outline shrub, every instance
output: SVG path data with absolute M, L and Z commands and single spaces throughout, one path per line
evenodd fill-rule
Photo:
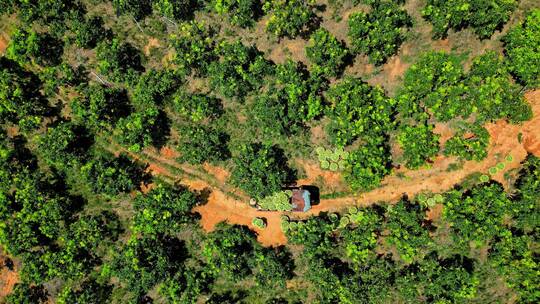
M 343 42 L 339 41 L 329 32 L 325 28 L 320 28 L 311 35 L 307 46 L 306 47 L 306 53 L 308 58 L 312 64 L 312 71 L 319 71 L 326 76 L 335 77 L 343 70 L 348 52 Z
M 266 224 L 264 219 L 263 218 L 255 217 L 257 218 L 253 218 L 252 223 L 254 226 L 259 228 L 262 229 L 266 228 Z
M 179 89 L 172 97 L 173 108 L 175 112 L 190 119 L 192 122 L 199 122 L 205 120 L 211 120 L 219 117 L 223 112 L 223 107 L 221 101 L 217 98 L 205 94 L 197 93 L 189 93 L 182 89 Z
M 229 98 L 236 97 L 241 99 L 253 90 L 259 88 L 263 83 L 263 77 L 271 71 L 270 63 L 264 58 L 261 52 L 257 50 L 255 46 L 248 47 L 244 45 L 239 41 L 233 43 L 225 42 L 219 43 L 216 51 L 221 60 L 212 62 L 209 67 L 210 84 L 212 88 L 216 89 L 223 95 Z
M 517 0 L 511 0 L 478 1 L 470 0 L 448 1 L 442 0 L 428 0 L 422 12 L 423 17 L 433 24 L 433 34 L 434 38 L 442 38 L 446 37 L 448 30 L 451 29 L 458 30 L 468 26 L 472 27 L 477 36 L 482 39 L 488 39 L 496 30 L 501 28 L 510 18 L 510 16 L 517 6 Z
M 532 87 L 536 87 L 540 86 L 540 9 L 533 9 L 527 16 L 525 21 L 518 25 L 513 27 L 503 39 L 505 50 L 505 54 L 509 60 L 509 69 L 517 78 L 523 84 Z
M 433 133 L 433 125 L 421 124 L 414 126 L 410 126 L 406 125 L 402 126 L 398 137 L 398 141 L 404 151 L 403 158 L 404 156 L 406 168 L 416 169 L 423 165 L 428 161 L 433 159 L 433 158 L 439 151 L 439 136 Z
M 180 142 L 177 150 L 181 153 L 179 160 L 183 162 L 187 162 L 191 164 L 201 164 L 204 162 L 210 162 L 223 161 L 230 157 L 230 153 L 227 144 L 229 140 L 228 134 L 219 131 L 212 127 L 198 125 L 200 126 L 188 126 L 180 129 Z
M 212 9 L 221 15 L 226 15 L 230 21 L 233 25 L 237 25 L 243 27 L 247 27 L 252 26 L 255 21 L 258 17 L 261 9 L 259 0 L 211 0 L 210 4 Z
M 483 127 L 479 125 L 472 125 L 467 128 L 464 128 L 451 138 L 445 143 L 444 152 L 445 155 L 452 155 L 467 160 L 472 160 L 479 161 L 487 157 L 487 148 L 489 144 L 489 139 L 490 137 L 488 131 Z
M 358 149 L 351 152 L 347 159 L 347 164 L 344 176 L 350 187 L 355 191 L 366 191 L 371 190 L 379 186 L 383 178 L 390 173 L 391 167 L 391 156 L 389 148 L 386 144 L 374 142 L 362 145 Z
M 405 10 L 400 8 L 392 2 L 377 2 L 369 13 L 360 12 L 351 14 L 348 21 L 349 29 L 348 35 L 352 46 L 351 50 L 356 53 L 364 53 L 368 55 L 371 62 L 377 65 L 384 63 L 391 56 L 396 54 L 400 46 L 405 39 L 404 33 L 407 27 L 412 26 L 412 20 Z
M 264 0 L 263 11 L 270 16 L 266 25 L 267 31 L 278 37 L 286 36 L 291 38 L 295 37 L 303 31 L 310 27 L 311 23 L 315 17 L 311 3 L 311 1 L 295 0 Z
M 175 48 L 174 62 L 183 73 L 189 74 L 193 71 L 200 75 L 206 75 L 209 63 L 217 59 L 214 52 L 215 44 L 213 30 L 203 23 L 192 21 L 191 22 L 180 24 L 178 31 L 170 36 L 171 45 Z
M 242 145 L 238 155 L 234 159 L 235 166 L 232 172 L 231 179 L 232 183 L 243 190 L 252 197 L 259 199 L 272 194 L 278 191 L 288 182 L 293 180 L 294 174 L 287 164 L 287 160 L 282 150 L 276 146 L 269 146 L 257 143 L 246 145 Z
M 145 69 L 142 65 L 142 56 L 139 50 L 138 50 L 130 44 L 121 42 L 116 37 L 112 41 L 108 42 L 103 41 L 98 44 L 96 50 L 96 56 L 98 67 L 98 71 L 103 74 L 109 76 L 112 81 L 119 82 L 126 82 L 128 83 L 136 77 L 138 73 L 143 71 Z
M 347 77 L 333 85 L 328 91 L 326 97 L 330 104 L 327 110 L 327 114 L 331 120 L 328 130 L 333 141 L 339 146 L 344 146 L 349 144 L 359 137 L 366 141 L 371 141 L 371 138 L 378 138 L 393 128 L 394 101 L 386 97 L 383 90 L 379 87 L 373 87 L 358 78 Z

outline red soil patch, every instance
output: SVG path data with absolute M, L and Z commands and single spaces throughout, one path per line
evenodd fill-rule
M 182 181 L 193 190 L 202 190 L 206 188 L 212 190 L 205 205 L 195 207 L 193 211 L 201 214 L 201 225 L 204 230 L 208 232 L 212 231 L 219 222 L 227 222 L 231 224 L 245 225 L 257 233 L 257 240 L 265 246 L 273 246 L 285 244 L 287 240 L 280 226 L 281 220 L 280 218 L 281 214 L 276 212 L 259 211 L 251 207 L 245 202 L 236 200 L 226 195 L 222 192 L 210 186 L 202 181 Z M 266 218 L 267 223 L 267 227 L 263 229 L 258 228 L 252 225 L 252 220 L 256 217 L 261 217 Z
M 165 158 L 169 159 L 173 159 L 178 157 L 180 155 L 176 151 L 169 147 L 162 147 L 159 152 L 159 154 Z
M 0 32 L 0 53 L 4 53 L 4 52 L 8 45 L 8 41 Z
M 388 71 L 388 73 L 389 77 L 393 80 L 395 80 L 402 76 L 408 68 L 409 64 L 402 62 L 400 57 L 396 56 L 394 56 L 385 64 L 384 69 Z
M 19 280 L 19 276 L 15 268 L 13 272 L 3 265 L 7 257 L 0 255 L 0 264 L 2 268 L 0 270 L 0 300 L 4 298 L 12 292 L 14 286 Z
M 540 157 L 540 90 L 535 90 L 537 91 L 532 91 L 525 94 L 526 99 L 530 101 L 532 105 L 533 109 L 533 118 L 529 121 L 524 124 L 522 129 L 523 137 L 523 141 L 524 147 L 528 152 Z
M 444 206 L 442 205 L 444 204 L 436 204 L 436 205 L 429 209 L 426 213 L 426 219 L 432 221 L 434 221 L 440 218 L 442 214 Z
M 216 180 L 220 182 L 221 183 L 225 183 L 229 177 L 230 173 L 224 169 L 220 167 L 214 166 L 207 163 L 206 162 L 203 166 L 204 170 L 216 178 Z
M 148 172 L 155 175 L 159 174 L 162 175 L 167 175 L 167 176 L 171 175 L 168 171 L 168 170 L 162 167 L 157 164 L 153 163 L 149 163 L 147 168 L 147 172 Z
M 160 46 L 158 39 L 150 37 L 148 40 L 147 46 L 146 44 L 144 47 L 144 52 L 146 56 L 149 56 L 152 48 L 155 48 Z
M 347 187 L 342 178 L 341 173 L 324 170 L 320 168 L 319 164 L 314 161 L 308 160 L 297 160 L 297 163 L 301 165 L 304 169 L 307 176 L 306 178 L 298 180 L 297 183 L 299 185 L 309 185 L 316 184 L 318 180 L 323 179 L 326 187 L 330 188 L 336 191 L 347 189 Z
M 450 52 L 451 50 L 450 40 L 448 38 L 442 40 L 434 41 L 434 45 L 433 48 L 440 51 Z

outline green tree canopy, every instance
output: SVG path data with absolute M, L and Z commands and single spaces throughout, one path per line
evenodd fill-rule
M 102 193 L 113 196 L 123 192 L 128 192 L 139 189 L 141 183 L 145 181 L 147 177 L 142 166 L 130 160 L 126 155 L 122 154 L 117 157 L 107 154 L 95 157 L 83 165 L 80 169 L 81 174 L 95 193 Z
M 187 162 L 191 164 L 201 164 L 205 162 L 213 162 L 226 160 L 231 156 L 227 145 L 229 140 L 229 135 L 214 128 L 209 126 L 187 126 L 180 129 L 180 142 L 178 149 L 181 155 L 178 160 Z
M 405 10 L 401 8 L 392 1 L 377 1 L 369 13 L 360 12 L 351 14 L 348 21 L 349 29 L 348 35 L 352 46 L 351 50 L 356 53 L 364 53 L 368 55 L 371 62 L 378 65 L 383 64 L 391 56 L 396 54 L 400 46 L 405 39 L 406 28 L 412 26 L 412 20 Z
M 406 167 L 412 169 L 416 169 L 423 165 L 434 158 L 440 150 L 439 141 L 440 136 L 433 132 L 433 125 L 425 124 L 414 125 L 416 126 L 404 125 L 400 126 L 400 132 L 398 135 L 398 141 L 403 150 L 403 159 L 404 157 Z
M 133 80 L 138 73 L 144 71 L 144 67 L 142 65 L 142 53 L 130 44 L 122 42 L 117 38 L 114 38 L 110 41 L 103 41 L 97 44 L 96 51 L 97 67 L 99 72 L 109 77 L 113 82 L 123 82 L 128 83 Z
M 335 83 L 327 92 L 326 97 L 330 104 L 327 111 L 327 115 L 331 120 L 328 129 L 333 140 L 338 146 L 344 146 L 352 143 L 355 139 L 360 138 L 368 142 L 375 140 L 393 128 L 393 123 L 394 101 L 385 96 L 384 91 L 379 87 L 373 87 L 358 78 L 346 77 L 345 79 Z
M 239 41 L 231 43 L 223 42 L 217 45 L 216 52 L 220 59 L 211 63 L 208 71 L 211 87 L 215 89 L 224 96 L 230 98 L 235 97 L 241 99 L 255 89 L 259 88 L 263 83 L 263 78 L 272 70 L 269 62 L 263 57 L 261 52 L 254 46 L 247 47 Z
M 174 234 L 180 232 L 185 225 L 194 221 L 195 217 L 190 211 L 198 202 L 198 198 L 186 188 L 182 187 L 176 187 L 160 184 L 147 193 L 138 195 L 133 202 L 136 213 L 134 219 L 133 229 L 138 232 L 148 235 L 167 234 Z
M 264 11 L 269 17 L 266 27 L 267 31 L 280 38 L 285 36 L 293 38 L 312 27 L 315 16 L 312 3 L 310 1 L 296 0 L 265 0 L 263 6 Z
M 214 30 L 203 23 L 195 21 L 181 23 L 177 32 L 170 35 L 170 41 L 175 50 L 174 61 L 185 74 L 189 74 L 193 71 L 200 75 L 206 75 L 209 63 L 217 59 L 214 50 L 215 46 L 214 35 Z
M 527 16 L 525 21 L 512 28 L 503 39 L 505 50 L 505 54 L 509 60 L 509 69 L 517 78 L 523 84 L 532 87 L 536 87 L 540 86 L 540 9 L 533 9 Z
M 288 167 L 286 158 L 282 150 L 276 146 L 270 146 L 259 143 L 252 143 L 254 144 L 242 145 L 238 154 L 234 158 L 235 167 L 232 172 L 231 179 L 232 183 L 243 190 L 252 197 L 260 199 L 280 190 L 287 183 L 293 181 L 294 175 L 293 171 Z
M 11 41 L 6 51 L 6 57 L 18 62 L 22 65 L 33 63 L 44 66 L 54 66 L 61 63 L 61 57 L 63 53 L 63 43 L 47 33 L 38 33 L 30 28 L 23 28 L 16 30 L 11 36 Z
M 442 38 L 446 37 L 449 29 L 459 30 L 466 27 L 472 27 L 475 33 L 479 38 L 484 39 L 490 38 L 496 30 L 500 30 L 505 23 L 510 19 L 510 16 L 516 8 L 518 0 L 499 0 L 489 1 L 467 0 L 450 1 L 440 0 L 428 0 L 422 12 L 423 17 L 433 24 L 433 38 Z
M 314 71 L 320 72 L 325 75 L 331 77 L 336 77 L 343 69 L 345 64 L 345 60 L 349 53 L 344 43 L 338 40 L 327 30 L 323 28 L 320 28 L 313 33 L 310 37 L 306 49 L 306 54 L 312 65 L 311 70 Z

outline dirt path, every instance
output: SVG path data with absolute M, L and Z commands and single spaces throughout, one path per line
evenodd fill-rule
M 257 232 L 259 242 L 266 246 L 286 244 L 286 238 L 280 227 L 280 218 L 284 214 L 294 218 L 304 218 L 324 212 L 337 212 L 351 205 L 366 206 L 380 201 L 395 202 L 405 195 L 411 197 L 423 191 L 442 192 L 450 189 L 472 173 L 477 172 L 487 173 L 489 168 L 504 160 L 510 154 L 514 160 L 506 163 L 505 170 L 494 175 L 493 179 L 505 184 L 504 172 L 518 167 L 528 152 L 540 156 L 540 90 L 525 94 L 533 108 L 534 118 L 522 125 L 511 125 L 504 121 L 485 125 L 491 136 L 488 157 L 480 162 L 466 161 L 460 169 L 447 172 L 448 165 L 455 164 L 457 159 L 439 156 L 430 167 L 418 170 L 401 169 L 384 179 L 381 187 L 369 192 L 353 196 L 331 199 L 324 199 L 307 213 L 286 213 L 259 211 L 247 205 L 248 197 L 225 183 L 230 173 L 223 169 L 205 164 L 203 173 L 187 165 L 177 163 L 175 159 L 178 155 L 173 149 L 165 148 L 160 151 L 153 149 L 146 150 L 139 156 L 129 153 L 142 161 L 146 158 L 150 160 L 149 169 L 153 174 L 163 176 L 169 180 L 178 181 L 195 190 L 209 189 L 211 192 L 205 205 L 196 207 L 194 211 L 201 214 L 201 224 L 204 230 L 211 231 L 219 222 L 226 221 L 232 224 L 245 225 Z M 330 184 L 340 182 L 339 176 L 330 175 L 317 169 L 307 161 L 302 163 L 306 168 L 307 178 L 298 182 L 303 184 L 312 183 L 321 178 Z M 265 229 L 256 228 L 250 223 L 254 217 L 265 217 L 268 225 Z M 447 139 L 450 135 L 445 128 L 438 128 L 443 132 L 442 137 Z M 122 147 L 112 144 L 112 151 L 118 151 Z M 180 174 L 174 170 L 182 170 L 185 174 Z M 517 138 L 522 133 L 521 144 Z

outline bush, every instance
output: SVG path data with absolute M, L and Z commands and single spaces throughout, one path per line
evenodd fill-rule
M 356 150 L 352 151 L 349 155 L 347 160 L 347 164 L 344 176 L 350 187 L 355 191 L 366 191 L 371 190 L 379 186 L 383 178 L 391 172 L 391 155 L 389 147 L 383 143 L 369 143 L 361 146 Z
M 78 13 L 69 19 L 68 26 L 72 34 L 67 37 L 67 41 L 75 43 L 76 46 L 87 49 L 92 49 L 100 42 L 111 37 L 111 31 L 104 28 L 104 23 L 103 18 L 99 16 L 86 17 L 82 14 Z
M 47 113 L 48 108 L 47 101 L 40 93 L 41 83 L 35 75 L 22 69 L 18 64 L 4 57 L 0 57 L 0 122 L 4 123 L 5 121 L 18 122 L 34 117 L 41 122 L 41 117 Z
M 61 41 L 52 36 L 47 33 L 38 33 L 32 29 L 22 28 L 15 31 L 11 36 L 11 40 L 6 52 L 6 57 L 18 62 L 21 66 L 31 62 L 43 66 L 56 66 L 62 62 L 63 49 L 63 45 Z
M 137 111 L 124 118 L 120 118 L 113 133 L 120 143 L 128 146 L 128 150 L 134 152 L 138 152 L 146 146 L 162 144 L 166 139 L 169 133 L 168 121 L 166 115 L 156 107 L 150 107 L 144 111 Z
M 257 50 L 255 46 L 248 47 L 238 41 L 233 43 L 225 42 L 220 43 L 216 50 L 216 54 L 220 57 L 220 61 L 215 61 L 210 64 L 209 69 L 210 83 L 212 88 L 217 90 L 224 96 L 229 98 L 236 97 L 240 99 L 244 98 L 248 93 L 260 87 L 263 83 L 263 77 L 272 70 L 269 62 L 263 56 L 261 52 Z
M 195 215 L 190 211 L 198 202 L 197 197 L 186 188 L 169 186 L 167 185 L 159 184 L 145 194 L 139 194 L 134 200 L 133 205 L 136 212 L 134 219 L 133 229 L 137 232 L 147 235 L 172 234 L 173 235 L 181 231 L 188 223 L 192 223 L 195 219 Z
M 509 69 L 517 78 L 522 84 L 531 87 L 540 87 L 540 9 L 533 9 L 527 16 L 525 21 L 511 29 L 503 39 L 505 50 L 505 54 L 509 59 Z
M 449 29 L 459 30 L 468 26 L 472 27 L 477 36 L 481 39 L 488 39 L 497 30 L 501 28 L 510 18 L 510 16 L 517 6 L 517 0 L 511 0 L 478 1 L 470 0 L 448 1 L 442 0 L 428 0 L 422 12 L 423 17 L 433 24 L 433 34 L 434 38 L 445 38 Z
M 112 4 L 117 14 L 117 15 L 128 14 L 132 15 L 135 19 L 140 20 L 144 19 L 147 16 L 151 14 L 152 10 L 152 0 L 112 0 Z
M 162 15 L 170 19 L 185 20 L 192 17 L 194 12 L 198 7 L 198 2 L 194 0 L 151 0 L 152 4 L 153 11 L 158 14 Z
M 187 162 L 191 164 L 201 164 L 205 162 L 209 162 L 212 163 L 225 160 L 231 156 L 227 146 L 229 139 L 229 135 L 217 130 L 212 127 L 202 126 L 188 126 L 180 129 L 180 142 L 178 149 L 181 155 L 178 159 L 183 162 Z
M 320 28 L 311 35 L 307 46 L 306 47 L 306 53 L 308 58 L 312 64 L 311 71 L 319 72 L 330 77 L 336 77 L 343 69 L 345 64 L 345 60 L 349 53 L 344 43 L 339 41 L 329 32 L 325 28 Z
M 76 98 L 72 101 L 71 106 L 74 116 L 92 128 L 96 132 L 100 131 L 104 128 L 108 128 L 113 127 L 119 119 L 128 115 L 131 111 L 131 107 L 126 90 L 98 85 L 90 85 L 82 90 L 82 97 Z
M 136 77 L 138 73 L 144 71 L 144 67 L 142 65 L 142 56 L 139 50 L 134 47 L 130 44 L 121 42 L 118 38 L 115 38 L 110 41 L 104 41 L 97 44 L 96 51 L 96 56 L 98 67 L 98 71 L 103 74 L 109 76 L 112 81 L 129 83 Z
M 407 27 L 412 26 L 412 20 L 405 10 L 400 8 L 392 2 L 376 2 L 372 9 L 368 14 L 361 12 L 351 14 L 348 21 L 349 29 L 348 35 L 352 46 L 351 50 L 356 53 L 364 53 L 368 55 L 371 62 L 377 65 L 383 64 L 391 56 L 396 54 L 400 46 L 405 39 L 404 33 Z
M 221 101 L 217 98 L 205 94 L 195 93 L 189 93 L 182 89 L 179 89 L 172 97 L 172 106 L 175 112 L 185 117 L 194 122 L 198 122 L 206 120 L 210 120 L 218 118 L 223 112 L 223 107 Z
M 398 96 L 400 112 L 404 117 L 414 117 L 419 121 L 418 114 L 424 111 L 423 107 L 431 112 L 434 117 L 441 121 L 447 121 L 458 116 L 465 118 L 469 117 L 472 111 L 472 107 L 465 101 L 467 90 L 464 79 L 464 73 L 459 57 L 441 52 L 428 52 L 420 56 L 419 60 L 409 68 L 405 74 L 404 79 L 403 87 Z
M 189 74 L 193 71 L 200 75 L 206 75 L 209 63 L 217 59 L 214 50 L 215 46 L 213 30 L 202 23 L 192 21 L 188 23 L 183 23 L 180 25 L 177 33 L 171 34 L 170 38 L 171 44 L 175 50 L 174 61 L 178 66 L 179 69 L 186 74 Z
M 211 0 L 210 4 L 212 9 L 221 15 L 225 15 L 230 20 L 231 24 L 236 25 L 243 27 L 251 27 L 259 16 L 261 8 L 259 0 Z
M 403 158 L 404 156 L 406 167 L 410 169 L 416 169 L 423 165 L 428 161 L 432 160 L 435 155 L 439 152 L 439 136 L 433 133 L 433 125 L 421 124 L 414 126 L 410 126 L 406 125 L 402 126 L 398 137 L 398 141 L 404 151 Z
M 498 119 L 507 119 L 514 123 L 518 123 L 532 118 L 532 111 L 530 106 L 521 93 L 519 86 L 513 83 L 504 62 L 502 57 L 493 52 L 487 52 L 475 58 L 474 59 L 470 71 L 467 77 L 468 93 L 467 100 L 473 107 L 473 112 L 477 113 L 476 120 L 481 123 Z
M 82 166 L 80 170 L 82 174 L 94 192 L 99 193 L 104 193 L 113 196 L 123 192 L 129 192 L 133 190 L 139 189 L 140 185 L 145 179 L 144 168 L 128 159 L 126 155 L 121 155 L 115 158 L 113 155 L 99 156 L 91 160 Z
M 484 127 L 477 125 L 472 125 L 467 128 L 460 130 L 451 138 L 445 143 L 444 154 L 449 155 L 457 156 L 462 159 L 479 161 L 487 157 L 487 148 L 489 144 L 489 140 L 490 136 L 488 132 Z
M 291 38 L 295 37 L 303 31 L 309 28 L 315 17 L 311 1 L 295 0 L 264 0 L 263 11 L 270 16 L 266 25 L 267 31 L 278 37 L 282 37 L 286 36 Z
M 59 169 L 65 169 L 72 165 L 75 165 L 84 160 L 88 155 L 88 150 L 93 143 L 93 136 L 83 127 L 70 122 L 62 122 L 55 126 L 48 128 L 45 134 L 39 139 L 38 145 L 41 153 L 46 162 L 50 165 L 55 166 Z
M 240 146 L 239 155 L 234 158 L 235 167 L 232 172 L 231 178 L 231 182 L 252 197 L 260 199 L 279 191 L 287 183 L 293 180 L 294 175 L 292 170 L 288 167 L 286 158 L 282 150 L 275 146 L 269 146 L 258 143 Z
M 358 78 L 347 77 L 333 85 L 328 91 L 326 97 L 330 104 L 327 110 L 327 114 L 331 120 L 328 129 L 333 140 L 338 146 L 344 146 L 352 143 L 355 139 L 360 138 L 366 141 L 371 141 L 371 138 L 378 138 L 393 128 L 393 110 L 394 101 L 386 97 L 383 91 L 380 87 L 373 87 Z

